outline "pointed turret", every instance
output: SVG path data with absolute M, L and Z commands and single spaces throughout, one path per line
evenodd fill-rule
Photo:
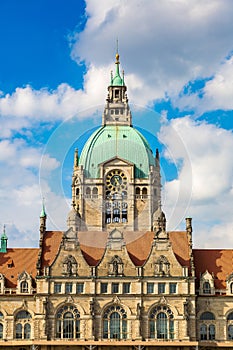
M 75 149 L 74 158 L 74 167 L 75 169 L 78 165 L 78 159 L 79 161 L 78 154 L 78 148 Z
M 3 232 L 1 236 L 1 247 L 0 252 L 5 253 L 7 252 L 7 244 L 8 238 L 6 234 L 6 228 L 4 224 L 3 228 Z
M 111 71 L 111 79 L 110 84 L 108 88 L 108 96 L 106 102 L 107 102 L 105 108 L 102 118 L 102 125 L 127 125 L 132 126 L 132 118 L 128 102 L 127 93 L 126 95 L 127 88 L 124 81 L 124 71 L 121 78 L 120 69 L 120 63 L 119 59 L 120 57 L 117 49 L 116 57 L 115 66 L 116 64 L 115 76 Z
M 43 235 L 45 233 L 46 229 L 46 223 L 47 215 L 45 209 L 44 200 L 43 198 L 42 208 L 40 216 L 40 234 Z

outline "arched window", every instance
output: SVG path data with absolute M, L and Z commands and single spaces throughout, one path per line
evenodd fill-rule
M 211 324 L 210 326 L 209 324 L 209 340 L 214 340 L 215 338 L 215 325 Z
M 214 340 L 215 338 L 215 324 L 213 324 L 213 322 L 215 319 L 215 317 L 213 313 L 208 311 L 201 314 L 200 319 L 202 322 L 200 326 L 200 340 Z
M 65 339 L 73 339 L 80 338 L 80 314 L 77 308 L 76 308 L 72 305 L 66 305 L 61 308 L 58 311 L 56 315 L 56 338 Z
M 211 294 L 211 287 L 209 282 L 207 281 L 203 283 L 203 294 Z
M 142 192 L 142 198 L 147 198 L 147 188 L 143 187 Z
M 4 338 L 3 337 L 3 323 L 0 323 L 0 339 Z M 0 312 L 0 321 L 4 319 L 4 314 L 3 316 L 2 312 Z
M 215 320 L 215 317 L 213 313 L 211 312 L 205 312 L 201 314 L 200 319 L 201 320 Z
M 15 335 L 16 339 L 30 339 L 31 337 L 31 315 L 28 311 L 22 310 L 17 313 L 15 319 Z
M 94 187 L 92 192 L 93 198 L 98 198 L 98 188 L 96 187 Z
M 174 339 L 174 316 L 170 308 L 166 306 L 156 306 L 151 312 L 149 316 L 149 338 L 156 339 Z
M 227 332 L 228 336 L 228 340 L 233 340 L 233 325 L 229 325 L 228 328 L 228 334 Z
M 4 338 L 3 337 L 3 325 L 4 324 L 0 323 L 0 339 Z
M 231 312 L 227 317 L 227 336 L 228 340 L 233 340 L 233 312 Z
M 127 338 L 127 315 L 124 309 L 119 305 L 111 305 L 105 312 L 103 318 L 103 338 L 106 339 L 118 339 L 118 340 Z
M 79 188 L 76 188 L 76 197 L 79 198 L 80 191 Z
M 200 327 L 200 340 L 207 340 L 207 326 L 204 324 L 203 323 Z
M 233 294 L 233 283 L 231 283 L 230 286 L 230 293 Z
M 128 218 L 127 217 L 127 203 L 122 203 L 122 222 L 127 222 Z
M 138 187 L 137 186 L 135 190 L 136 198 L 140 198 L 140 188 Z
M 26 281 L 22 281 L 20 285 L 20 292 L 23 293 L 28 293 L 28 282 Z
M 118 208 L 114 208 L 113 211 L 113 222 L 120 222 L 120 209 Z
M 91 196 L 91 191 L 90 187 L 87 187 L 86 190 L 86 198 L 90 198 Z

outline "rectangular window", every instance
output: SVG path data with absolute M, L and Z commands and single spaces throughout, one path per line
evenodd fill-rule
M 112 283 L 112 293 L 119 293 L 119 283 Z
M 82 294 L 84 291 L 84 283 L 77 283 L 76 288 L 76 293 L 78 294 Z
M 108 289 L 107 291 L 108 287 L 108 284 L 106 283 L 101 283 L 101 293 L 107 293 Z
M 73 287 L 72 283 L 68 282 L 65 284 L 65 293 L 67 294 L 72 293 L 72 285 Z
M 158 283 L 158 294 L 164 294 L 165 292 L 165 283 Z
M 61 288 L 62 284 L 60 283 L 56 283 L 55 281 L 54 286 L 54 293 L 61 293 Z
M 125 294 L 129 294 L 130 292 L 130 283 L 123 283 L 123 293 Z
M 177 286 L 177 284 L 175 283 L 169 283 L 169 293 L 172 294 L 176 294 Z
M 149 283 L 148 281 L 147 286 L 147 293 L 150 294 L 154 293 L 154 283 Z

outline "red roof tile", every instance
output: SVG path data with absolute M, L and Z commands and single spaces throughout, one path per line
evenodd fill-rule
M 215 278 L 214 282 L 216 289 L 223 289 L 227 286 L 225 281 L 227 277 L 232 273 L 233 269 L 233 250 L 229 250 L 203 249 L 194 249 L 193 251 L 194 257 L 194 261 L 196 269 L 196 275 L 198 282 L 201 275 L 207 270 L 211 273 L 213 273 Z
M 0 271 L 5 277 L 6 281 L 5 286 L 8 288 L 16 288 L 18 275 L 25 271 L 32 275 L 32 277 L 36 277 L 36 261 L 37 263 L 39 248 L 8 248 L 6 253 L 0 253 Z

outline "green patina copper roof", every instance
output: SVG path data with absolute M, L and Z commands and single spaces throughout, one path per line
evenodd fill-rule
M 90 136 L 83 149 L 79 161 L 79 165 L 82 165 L 85 171 L 86 178 L 99 178 L 99 169 L 98 165 L 117 156 L 118 157 L 135 164 L 135 178 L 148 178 L 150 165 L 155 165 L 155 159 L 148 143 L 141 133 L 132 127 L 128 126 L 112 125 L 107 125 L 99 128 Z

